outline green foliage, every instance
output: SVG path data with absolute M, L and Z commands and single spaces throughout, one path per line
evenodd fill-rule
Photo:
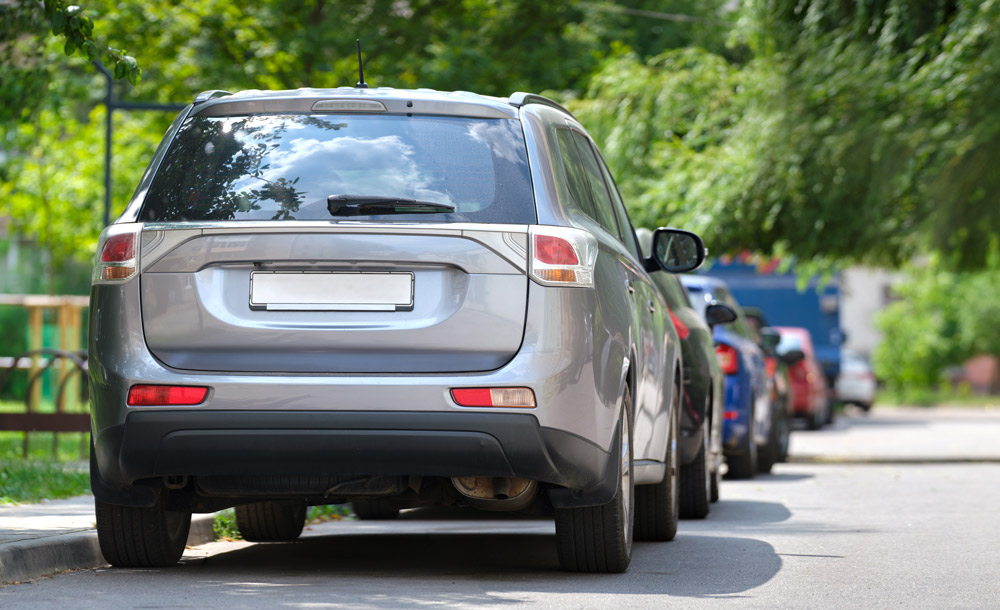
M 1000 337 L 995 331 L 996 322 L 1000 317 L 1000 267 L 995 246 L 986 268 L 976 272 L 958 272 L 949 270 L 935 262 L 921 268 L 911 270 L 909 280 L 898 287 L 900 300 L 887 307 L 879 316 L 877 323 L 883 334 L 883 340 L 873 355 L 873 363 L 877 377 L 885 381 L 889 391 L 905 396 L 942 385 L 945 368 L 959 365 L 972 356 L 983 353 L 1000 355 Z
M 957 269 L 982 268 L 990 241 L 1000 234 L 1000 176 L 992 162 L 1000 153 L 1000 40 L 991 34 L 1000 26 L 1000 2 L 964 1 L 870 0 L 859 2 L 766 0 L 746 4 L 731 40 L 748 46 L 755 57 L 738 64 L 718 54 L 692 49 L 673 51 L 647 61 L 624 53 L 606 61 L 593 79 L 586 98 L 572 104 L 604 150 L 639 224 L 682 224 L 703 232 L 714 252 L 749 249 L 768 254 L 793 256 L 821 270 L 836 260 L 897 266 L 929 248 L 941 253 L 941 263 Z
M 217 540 L 241 540 L 242 536 L 237 526 L 234 508 L 228 508 L 215 513 L 213 519 L 213 531 Z
M 307 509 L 306 523 L 318 523 L 326 521 L 351 519 L 355 518 L 350 503 L 346 504 L 339 504 L 311 506 Z
M 7 504 L 25 502 L 36 502 L 43 499 L 54 499 L 71 497 L 89 492 L 90 486 L 89 474 L 85 470 L 81 471 L 58 463 L 42 461 L 0 458 L 0 504 Z
M 43 5 L 44 13 L 51 26 L 51 34 L 65 38 L 64 52 L 67 56 L 78 53 L 86 57 L 89 62 L 100 61 L 104 66 L 113 65 L 113 74 L 115 79 L 126 79 L 134 85 L 141 79 L 141 70 L 135 59 L 119 49 L 113 48 L 94 38 L 94 21 L 80 6 L 67 4 L 62 0 L 44 0 Z M 31 6 L 36 3 L 18 2 L 19 6 Z

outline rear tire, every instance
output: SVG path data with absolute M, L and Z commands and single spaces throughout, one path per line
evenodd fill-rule
M 155 506 L 148 508 L 114 505 L 95 499 L 95 510 L 99 545 L 106 560 L 112 565 L 118 567 L 164 567 L 176 564 L 183 554 L 188 535 L 192 513 L 166 510 L 166 494 L 161 494 L 159 502 Z
M 815 431 L 820 429 L 824 425 L 825 416 L 819 409 L 814 407 L 813 411 L 808 415 L 807 422 L 807 426 L 810 431 Z
M 352 502 L 352 510 L 359 520 L 387 520 L 396 518 L 400 512 L 399 508 L 392 505 L 386 500 L 382 499 L 374 499 L 370 500 L 359 500 Z
M 721 475 L 721 464 L 717 462 L 716 467 L 711 478 L 710 499 L 712 503 L 718 502 L 720 497 Z
M 680 517 L 687 519 L 703 519 L 709 514 L 711 501 L 713 476 L 709 462 L 709 431 L 706 426 L 703 435 L 704 440 L 698 454 L 691 464 L 682 465 L 680 476 Z
M 599 506 L 564 508 L 556 508 L 556 539 L 560 565 L 566 571 L 617 573 L 625 572 L 630 562 L 633 533 L 635 489 L 633 476 L 633 463 L 630 389 L 626 386 L 619 426 L 619 449 L 618 489 L 610 502 Z
M 754 440 L 755 432 L 755 415 L 751 406 L 749 415 L 749 420 L 750 424 L 743 450 L 740 455 L 727 456 L 728 471 L 726 477 L 732 479 L 747 479 L 752 478 L 756 475 L 758 468 L 758 463 L 757 446 Z M 753 399 L 751 396 L 751 405 L 753 404 Z
M 285 542 L 292 541 L 298 538 L 304 526 L 306 514 L 306 507 L 304 502 L 288 501 L 283 502 L 265 501 L 236 506 L 235 511 L 237 526 L 245 540 L 253 542 Z
M 770 473 L 775 463 L 781 461 L 782 449 L 782 438 L 786 438 L 786 447 L 787 445 L 787 422 L 780 410 L 772 408 L 772 420 L 767 443 L 763 446 L 758 448 L 758 472 L 763 474 Z

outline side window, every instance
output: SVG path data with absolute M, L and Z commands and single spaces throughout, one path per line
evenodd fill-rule
M 572 131 L 572 135 L 577 147 L 588 180 L 588 184 L 594 201 L 597 214 L 595 218 L 606 229 L 622 241 L 623 232 L 620 228 L 614 213 L 608 187 L 605 182 L 598 164 L 597 157 L 587 138 L 578 132 Z
M 637 261 L 642 261 L 643 257 L 634 228 L 631 223 L 619 192 L 609 170 L 600 155 L 596 154 L 602 174 L 610 192 L 613 208 L 623 235 L 623 240 L 626 246 L 636 257 Z
M 592 218 L 598 219 L 591 191 L 577 150 L 572 138 L 572 131 L 566 128 L 556 128 L 556 132 L 559 150 L 570 195 L 583 212 Z

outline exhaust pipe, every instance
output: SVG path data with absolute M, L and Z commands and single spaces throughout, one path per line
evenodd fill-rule
M 451 480 L 454 487 L 469 505 L 486 510 L 505 511 L 520 510 L 529 506 L 537 496 L 538 488 L 537 481 L 522 478 L 502 477 L 452 477 Z

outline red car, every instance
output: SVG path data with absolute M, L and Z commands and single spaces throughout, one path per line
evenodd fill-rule
M 774 327 L 780 334 L 780 341 L 777 348 L 778 355 L 788 366 L 794 416 L 806 421 L 809 429 L 814 430 L 818 429 L 830 420 L 830 407 L 826 383 L 822 368 L 817 363 L 811 338 L 807 329 L 798 327 Z

